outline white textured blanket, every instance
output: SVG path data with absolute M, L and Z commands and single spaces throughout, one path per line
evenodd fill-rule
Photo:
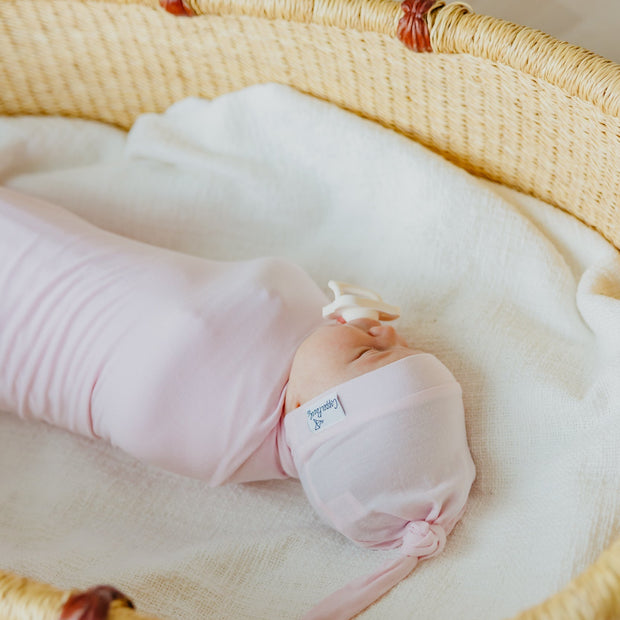
M 364 618 L 445 620 L 507 617 L 542 600 L 587 566 L 620 532 L 620 262 L 616 251 L 592 231 L 565 214 L 536 201 L 473 178 L 413 143 L 345 112 L 282 87 L 261 85 L 211 102 L 187 99 L 161 116 L 142 116 L 129 135 L 92 123 L 55 119 L 0 119 L 0 183 L 54 200 L 105 228 L 152 243 L 221 260 L 279 254 L 295 260 L 323 285 L 331 278 L 351 281 L 379 290 L 386 299 L 404 307 L 399 328 L 413 345 L 437 353 L 463 385 L 470 444 L 478 473 L 467 512 L 439 557 L 421 563 L 412 575 L 365 613 Z M 118 451 L 41 424 L 28 424 L 0 413 L 0 567 L 67 587 L 112 583 L 132 597 L 140 609 L 171 619 L 294 619 L 335 588 L 375 569 L 387 555 L 359 548 L 318 522 L 296 480 L 207 488 L 202 483 L 143 466 Z

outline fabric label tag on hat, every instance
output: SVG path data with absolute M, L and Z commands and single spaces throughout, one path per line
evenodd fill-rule
M 314 433 L 319 432 L 344 419 L 346 415 L 336 393 L 327 396 L 320 401 L 314 401 L 310 407 L 306 409 L 306 416 L 309 429 Z

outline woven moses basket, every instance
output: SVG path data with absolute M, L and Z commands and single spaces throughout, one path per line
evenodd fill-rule
M 279 82 L 333 103 L 399 132 L 437 152 L 468 171 L 532 195 L 575 215 L 620 249 L 620 66 L 577 47 L 559 42 L 540 32 L 474 13 L 467 5 L 429 0 L 408 0 L 402 4 L 389 0 L 25 0 L 0 0 L 0 114 L 62 115 L 102 121 L 127 129 L 141 112 L 162 112 L 174 102 L 191 95 L 210 99 L 256 83 Z M 0 571 L 0 619 L 144 618 L 123 595 L 105 585 L 86 592 L 65 592 Z M 585 572 L 547 601 L 517 618 L 589 619 L 620 618 L 620 539 Z

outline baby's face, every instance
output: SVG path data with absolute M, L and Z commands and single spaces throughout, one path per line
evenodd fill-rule
M 370 319 L 358 319 L 344 324 L 334 323 L 320 327 L 304 340 L 296 352 L 290 374 L 285 403 L 285 414 L 325 391 L 339 384 L 408 356 L 420 352 L 409 347 L 404 340 L 392 327 Z

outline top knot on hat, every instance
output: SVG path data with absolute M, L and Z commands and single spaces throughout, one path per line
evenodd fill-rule
M 414 556 L 418 558 L 430 558 L 440 553 L 445 546 L 447 534 L 441 525 L 428 523 L 427 521 L 410 521 L 405 528 L 401 550 L 402 554 L 408 556 Z

